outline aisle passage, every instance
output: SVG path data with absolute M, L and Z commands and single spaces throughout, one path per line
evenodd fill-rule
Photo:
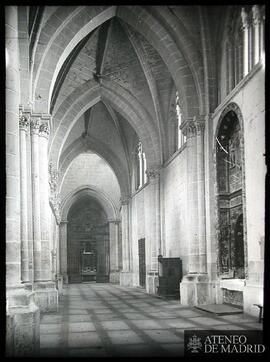
M 118 285 L 89 283 L 85 284 L 71 284 L 64 289 L 64 295 L 60 297 L 59 310 L 55 313 L 46 314 L 41 317 L 40 336 L 40 356 L 93 356 L 97 357 L 124 356 L 183 356 L 184 329 L 260 329 L 261 325 L 253 318 L 242 314 L 218 317 L 191 307 L 181 306 L 178 301 L 166 300 L 146 294 L 143 290 L 134 288 L 126 288 Z

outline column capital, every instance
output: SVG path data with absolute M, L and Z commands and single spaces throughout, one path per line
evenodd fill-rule
M 33 118 L 31 118 L 30 124 L 31 134 L 38 134 L 39 132 L 40 123 L 40 119 L 35 117 Z
M 262 16 L 260 7 L 257 5 L 253 5 L 252 8 L 252 17 L 253 25 L 257 25 L 260 24 L 261 20 L 262 20 Z
M 241 10 L 242 25 L 244 29 L 248 29 L 250 25 L 250 17 L 245 8 L 243 6 Z
M 39 136 L 44 137 L 48 139 L 49 137 L 49 133 L 50 133 L 49 129 L 49 125 L 48 122 L 44 122 L 40 125 L 39 130 Z
M 160 177 L 161 167 L 162 166 L 154 166 L 156 167 L 148 168 L 146 171 L 147 176 L 150 182 L 153 180 L 158 179 Z
M 120 219 L 108 219 L 109 224 L 110 223 L 114 223 L 115 225 L 119 225 L 121 221 Z
M 28 129 L 29 123 L 30 125 L 29 118 L 24 115 L 22 111 L 23 110 L 19 110 L 19 126 L 20 130 L 27 131 Z
M 120 202 L 122 205 L 126 205 L 130 202 L 131 198 L 130 195 L 125 195 L 120 198 Z
M 61 218 L 60 223 L 61 224 L 67 224 L 68 222 L 68 220 L 62 220 Z
M 201 134 L 204 132 L 205 126 L 205 116 L 201 115 L 199 116 L 194 116 L 193 119 L 190 118 L 186 120 L 181 124 L 180 128 L 183 134 L 188 138 L 196 136 L 197 134 Z

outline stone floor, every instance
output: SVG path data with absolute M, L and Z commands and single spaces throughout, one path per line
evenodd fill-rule
M 88 357 L 155 356 L 183 356 L 184 329 L 236 329 L 240 330 L 253 329 L 261 329 L 262 325 L 258 323 L 257 319 L 241 314 L 235 315 L 217 316 L 191 307 L 181 306 L 178 301 L 166 300 L 146 294 L 143 290 L 136 288 L 127 288 L 117 285 L 88 283 L 90 284 L 72 284 L 64 289 L 64 294 L 60 297 L 59 308 L 58 312 L 46 314 L 41 317 L 40 335 L 40 356 Z

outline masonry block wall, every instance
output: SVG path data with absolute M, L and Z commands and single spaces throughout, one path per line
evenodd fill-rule
M 164 224 L 163 249 L 164 247 L 163 256 L 166 257 L 179 257 L 182 259 L 183 273 L 186 274 L 186 259 L 188 254 L 187 243 L 187 169 L 186 150 L 185 148 L 164 168 L 163 185 L 163 190 L 162 188 L 164 203 L 163 207 L 164 219 Z
M 163 257 L 180 257 L 183 262 L 183 272 L 185 275 L 187 268 L 187 264 L 188 252 L 186 223 L 187 215 L 187 207 L 186 188 L 187 186 L 186 149 L 183 147 L 182 152 L 178 153 L 170 163 L 166 165 L 162 171 L 163 175 L 161 179 L 160 194 L 160 198 L 165 201 L 161 201 L 162 215 L 160 222 L 162 223 L 161 240 L 161 245 L 160 252 Z M 151 270 L 151 254 L 153 250 L 147 237 L 147 233 L 149 229 L 149 223 L 154 223 L 149 211 L 154 211 L 154 204 L 147 205 L 149 194 L 149 185 L 146 185 L 132 197 L 132 222 L 131 226 L 132 232 L 132 255 L 133 281 L 134 285 L 139 285 L 139 269 L 138 246 L 138 240 L 145 237 L 146 271 Z

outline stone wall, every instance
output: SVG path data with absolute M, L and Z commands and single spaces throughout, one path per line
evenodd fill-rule
M 68 170 L 63 182 L 60 193 L 61 201 L 71 192 L 81 187 L 86 185 L 95 187 L 110 197 L 115 204 L 115 205 L 119 205 L 120 193 L 120 188 L 116 176 L 106 162 L 101 158 L 95 154 L 90 153 L 86 154 L 82 154 L 75 159 Z

